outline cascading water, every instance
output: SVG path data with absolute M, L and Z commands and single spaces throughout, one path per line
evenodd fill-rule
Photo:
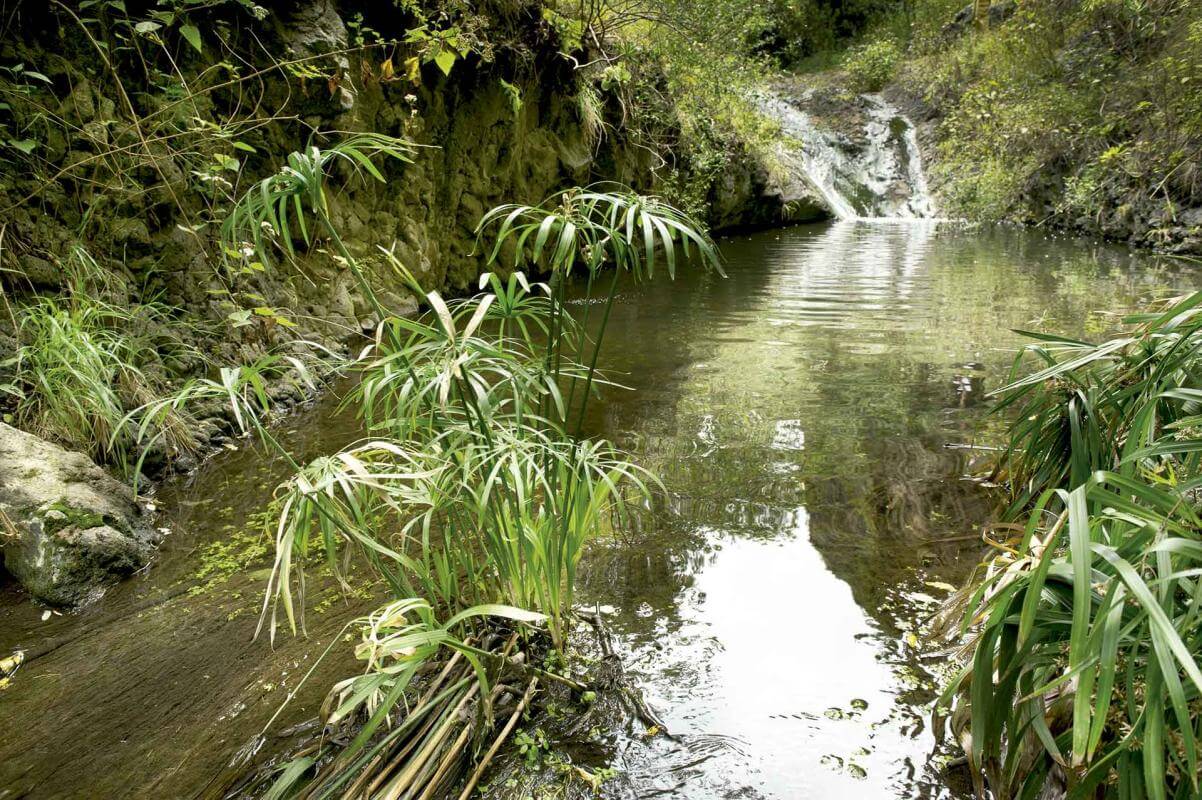
M 807 112 L 780 96 L 768 95 L 760 99 L 760 109 L 780 124 L 786 140 L 778 147 L 777 156 L 785 175 L 786 194 L 799 197 L 806 186 L 818 194 L 834 215 L 840 219 L 927 218 L 935 216 L 934 204 L 929 194 L 913 124 L 895 108 L 877 95 L 864 95 L 857 99 L 854 109 L 864 120 L 854 137 L 818 126 Z

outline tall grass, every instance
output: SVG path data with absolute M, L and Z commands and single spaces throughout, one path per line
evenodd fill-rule
M 697 255 L 704 266 L 718 268 L 716 248 L 692 218 L 659 200 L 610 185 L 568 190 L 538 205 L 505 205 L 486 214 L 478 229 L 480 251 L 489 267 L 474 298 L 450 301 L 428 290 L 387 250 L 383 256 L 430 310 L 416 320 L 388 314 L 332 225 L 320 186 L 333 159 L 313 147 L 303 163 L 293 154 L 286 169 L 249 192 L 227 229 L 231 250 L 290 250 L 289 230 L 308 236 L 307 214 L 319 221 L 381 315 L 375 338 L 354 366 L 361 380 L 347 399 L 363 417 L 369 439 L 303 466 L 280 489 L 275 558 L 260 625 L 274 635 L 282 624 L 295 632 L 303 623 L 305 564 L 317 552 L 340 581 L 350 580 L 345 564 L 356 556 L 386 583 L 394 600 L 358 623 L 365 672 L 336 686 L 326 706 L 326 723 L 336 727 L 360 725 L 344 749 L 320 744 L 322 758 L 302 757 L 283 770 L 271 791 L 309 797 L 374 795 L 428 797 L 454 784 L 492 728 L 492 701 L 502 683 L 523 682 L 527 702 L 539 680 L 581 686 L 536 665 L 540 651 L 550 646 L 566 662 L 577 566 L 589 540 L 610 524 L 620 524 L 631 499 L 647 500 L 654 479 L 607 441 L 580 437 L 588 404 L 605 379 L 596 369 L 619 274 L 646 279 L 659 268 L 673 276 L 682 256 Z M 376 137 L 364 148 L 358 138 L 334 147 L 367 173 L 383 181 L 372 156 L 406 160 L 408 144 Z M 573 318 L 565 304 L 567 282 L 581 280 L 588 301 L 582 319 Z M 488 750 L 491 754 L 512 727 L 512 717 Z M 525 269 L 547 275 L 545 283 L 528 279 Z M 596 304 L 602 318 L 587 319 Z
M 96 459 L 135 473 L 145 454 L 131 420 L 131 412 L 169 393 L 171 379 L 163 360 L 198 358 L 195 350 L 174 335 L 156 336 L 152 331 L 165 330 L 174 310 L 155 304 L 124 306 L 107 303 L 79 268 L 71 271 L 70 291 L 66 295 L 36 299 L 14 310 L 18 347 L 5 365 L 12 377 L 11 393 L 16 396 L 15 417 L 20 426 L 91 454 Z M 195 447 L 188 415 L 177 407 L 153 420 L 154 436 L 170 454 L 191 452 Z M 95 264 L 79 249 L 67 263 Z
M 1199 507 L 1200 470 L 1202 299 L 1202 292 L 1177 300 L 1158 312 L 1129 317 L 1130 332 L 1097 345 L 1042 335 L 1029 349 L 1041 368 L 1001 390 L 1001 405 L 1019 410 L 1001 466 L 1028 521 L 1012 539 L 1000 543 L 967 597 L 961 632 L 969 636 L 970 664 L 950 683 L 943 702 L 956 701 L 955 720 L 981 792 L 986 782 L 997 798 L 1034 797 L 1048 781 L 1065 783 L 1070 797 L 1193 798 L 1200 794 L 1199 741 L 1202 734 L 1202 529 Z

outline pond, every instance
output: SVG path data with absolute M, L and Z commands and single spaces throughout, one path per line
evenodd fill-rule
M 588 424 L 590 432 L 612 438 L 661 476 L 669 498 L 613 540 L 597 543 L 584 563 L 583 598 L 603 611 L 628 667 L 674 737 L 652 736 L 635 726 L 605 733 L 620 774 L 607 791 L 614 796 L 700 798 L 963 797 L 931 730 L 929 707 L 950 655 L 926 635 L 935 612 L 981 556 L 980 525 L 991 515 L 991 498 L 965 476 L 996 438 L 997 422 L 986 418 L 987 392 L 1003 384 L 1022 328 L 1095 336 L 1115 326 L 1116 313 L 1188 287 L 1188 273 L 1149 255 L 1034 231 L 969 229 L 945 223 L 839 223 L 724 238 L 727 277 L 689 273 L 621 289 L 608 330 L 602 368 L 626 388 L 607 387 Z M 311 593 L 309 637 L 251 641 L 268 563 L 257 517 L 285 469 L 242 444 L 159 492 L 160 524 L 171 531 L 155 564 L 81 613 L 49 617 L 11 586 L 0 592 L 0 654 L 24 647 L 32 656 L 0 698 L 0 797 L 208 797 L 347 620 L 375 604 L 371 587 L 348 598 L 321 582 Z M 292 446 L 309 456 L 331 451 L 357 436 L 357 425 L 328 398 L 283 423 Z M 337 648 L 271 727 L 276 732 L 312 717 L 328 683 L 353 668 L 343 648 Z M 269 734 L 266 751 L 286 741 Z

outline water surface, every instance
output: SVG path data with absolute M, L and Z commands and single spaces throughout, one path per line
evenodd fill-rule
M 627 777 L 620 792 L 636 797 L 899 798 L 964 797 L 930 728 L 929 707 L 950 657 L 925 634 L 935 611 L 981 555 L 978 532 L 991 510 L 990 497 L 964 476 L 980 453 L 962 446 L 992 442 L 998 423 L 983 419 L 985 393 L 1003 384 L 1023 327 L 1093 337 L 1115 325 L 1113 312 L 1168 293 L 1180 280 L 1150 259 L 1072 239 L 1056 240 L 1035 232 L 972 230 L 932 223 L 842 223 L 730 239 L 723 244 L 729 278 L 696 275 L 625 289 L 610 324 L 605 361 L 634 392 L 608 391 L 594 428 L 622 443 L 662 476 L 672 499 L 634 531 L 594 553 L 585 579 L 591 602 L 608 605 L 628 662 L 679 742 L 626 730 L 611 739 Z

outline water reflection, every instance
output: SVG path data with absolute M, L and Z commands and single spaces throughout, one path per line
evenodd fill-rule
M 697 275 L 624 292 L 609 326 L 606 359 L 635 393 L 610 390 L 592 421 L 593 429 L 618 440 L 662 476 L 672 496 L 619 540 L 595 550 L 586 570 L 586 594 L 616 608 L 612 624 L 623 640 L 627 659 L 678 741 L 615 732 L 612 745 L 627 778 L 610 791 L 621 796 L 822 798 L 841 797 L 963 797 L 931 759 L 936 747 L 926 711 L 947 660 L 921 638 L 921 627 L 978 556 L 971 534 L 989 512 L 988 499 L 962 478 L 973 450 L 946 448 L 980 437 L 982 394 L 1003 381 L 1017 337 L 1010 328 L 1046 325 L 1080 334 L 1095 333 L 1113 320 L 1089 312 L 1123 307 L 1170 291 L 1178 280 L 1151 259 L 1022 232 L 964 230 L 935 224 L 844 223 L 725 241 L 729 280 Z

